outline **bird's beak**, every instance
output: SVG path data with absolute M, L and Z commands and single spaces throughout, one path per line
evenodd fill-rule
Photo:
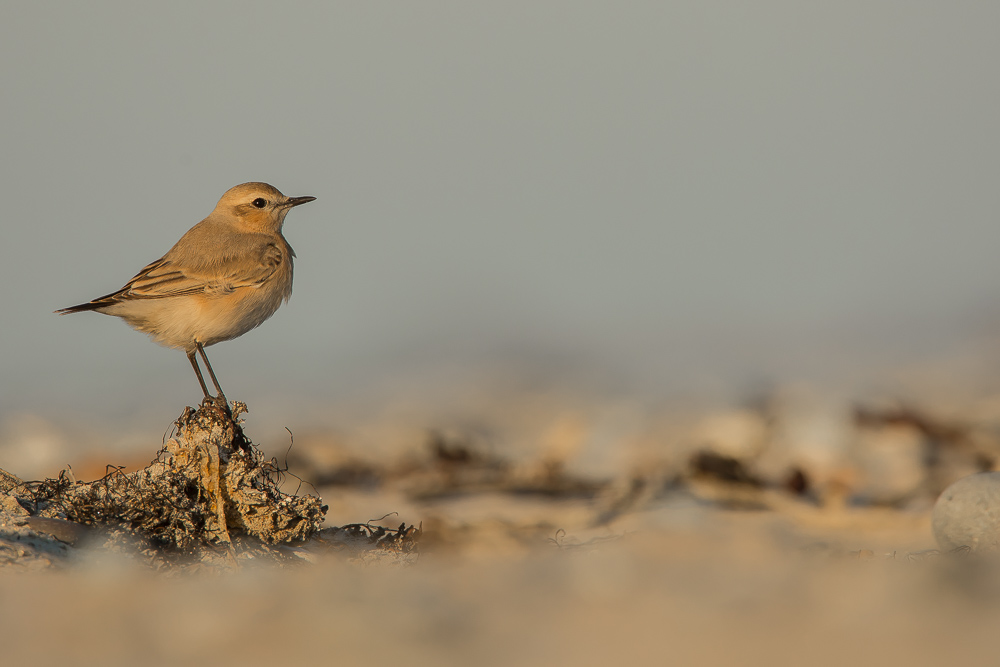
M 315 200 L 317 198 L 310 196 L 302 196 L 298 197 L 294 197 L 290 198 L 287 202 L 285 202 L 284 206 L 289 208 L 293 207 L 310 202 Z

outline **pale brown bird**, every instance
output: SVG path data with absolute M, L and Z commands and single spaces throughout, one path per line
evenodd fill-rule
M 145 267 L 120 290 L 79 305 L 54 311 L 59 314 L 94 311 L 119 317 L 132 327 L 150 335 L 157 344 L 185 350 L 206 397 L 212 399 L 194 353 L 200 353 L 221 401 L 228 409 L 228 403 L 205 352 L 204 347 L 240 336 L 263 323 L 291 296 L 294 252 L 281 233 L 284 220 L 290 208 L 315 200 L 310 196 L 288 198 L 269 184 L 252 182 L 233 187 L 224 194 L 210 215 L 190 229 L 164 256 Z

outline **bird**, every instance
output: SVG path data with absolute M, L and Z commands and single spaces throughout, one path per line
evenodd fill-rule
M 84 303 L 54 311 L 59 315 L 93 311 L 121 318 L 131 327 L 147 334 L 158 344 L 185 351 L 207 401 L 219 401 L 228 412 L 229 404 L 205 352 L 206 347 L 241 336 L 269 319 L 292 294 L 294 252 L 281 233 L 285 217 L 292 208 L 316 200 L 311 196 L 287 197 L 271 185 L 260 182 L 248 182 L 231 188 L 223 194 L 211 214 L 188 230 L 167 253 L 141 270 L 119 290 Z M 218 393 L 214 398 L 210 393 L 195 354 L 200 355 Z

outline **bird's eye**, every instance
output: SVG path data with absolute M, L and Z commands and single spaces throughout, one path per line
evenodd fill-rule
M 257 207 L 258 208 L 263 208 L 267 205 L 267 201 L 265 199 L 261 198 L 257 198 L 252 202 L 253 206 Z

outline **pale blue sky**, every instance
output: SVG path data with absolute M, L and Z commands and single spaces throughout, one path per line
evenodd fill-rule
M 59 318 L 51 311 L 115 290 L 209 212 L 225 189 L 246 180 L 267 180 L 288 195 L 315 195 L 319 200 L 290 214 L 284 231 L 298 255 L 294 299 L 259 330 L 208 350 L 228 394 L 254 405 L 281 404 L 291 420 L 294 402 L 323 403 L 399 379 L 430 387 L 459 370 L 494 365 L 556 383 L 604 382 L 615 391 L 681 391 L 709 379 L 737 384 L 764 378 L 819 377 L 932 356 L 997 318 L 1000 243 L 999 5 L 994 3 L 884 2 L 532 2 L 497 3 L 5 3 L 0 11 L 0 174 L 3 190 L 0 296 L 4 303 L 0 411 L 91 411 L 116 418 L 148 405 L 180 407 L 198 400 L 198 386 L 182 353 L 159 348 L 118 321 L 91 313 Z

